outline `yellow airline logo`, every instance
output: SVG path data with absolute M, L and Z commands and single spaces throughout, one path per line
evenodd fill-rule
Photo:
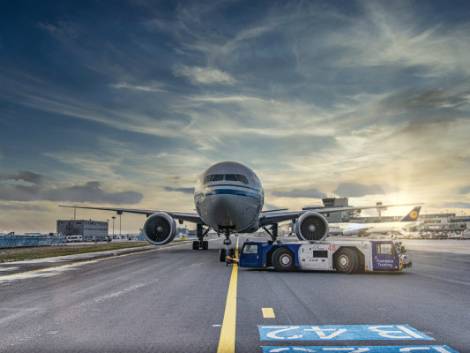
M 418 214 L 417 211 L 414 211 L 410 212 L 409 216 L 412 220 L 416 220 L 418 218 Z

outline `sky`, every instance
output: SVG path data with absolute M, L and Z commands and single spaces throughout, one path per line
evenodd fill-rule
M 213 163 L 225 160 L 239 161 L 251 167 L 261 178 L 265 191 L 265 208 L 287 207 L 291 209 L 321 204 L 321 196 L 348 196 L 353 206 L 381 202 L 424 202 L 425 212 L 441 211 L 470 212 L 470 4 L 465 1 L 157 1 L 17 1 L 0 3 L 0 230 L 55 232 L 55 219 L 71 217 L 71 210 L 57 208 L 58 204 L 76 203 L 182 211 L 194 210 L 192 190 L 196 177 Z M 123 219 L 123 231 L 138 232 L 144 217 L 126 215 Z M 79 218 L 110 219 L 113 214 L 79 210 Z

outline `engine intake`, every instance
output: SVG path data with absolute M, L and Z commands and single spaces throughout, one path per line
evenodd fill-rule
M 153 214 L 148 218 L 144 224 L 143 229 L 143 233 L 147 240 L 149 242 L 155 245 L 161 245 L 166 244 L 172 241 L 176 234 L 176 222 L 171 216 L 166 213 L 162 212 L 158 212 Z
M 295 224 L 295 232 L 297 236 L 300 240 L 315 241 L 324 239 L 328 234 L 328 222 L 325 217 L 318 213 L 311 211 L 309 211 L 302 214 L 299 218 Z

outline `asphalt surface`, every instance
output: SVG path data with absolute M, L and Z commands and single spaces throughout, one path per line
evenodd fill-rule
M 181 244 L 162 249 L 65 265 L 59 265 L 55 272 L 32 272 L 29 276 L 7 277 L 0 271 L 0 352 L 216 352 L 223 320 L 228 287 L 232 269 L 219 262 L 217 248 L 221 247 L 221 241 L 211 241 L 209 251 L 190 251 L 190 244 Z M 236 324 L 236 352 L 261 352 L 261 346 L 312 346 L 319 343 L 302 341 L 276 342 L 259 341 L 258 325 L 346 325 L 350 324 L 383 325 L 406 324 L 435 339 L 432 344 L 447 345 L 460 352 L 470 352 L 470 255 L 453 253 L 453 247 L 443 247 L 444 252 L 427 251 L 424 242 L 409 252 L 413 261 L 413 267 L 409 272 L 400 274 L 365 274 L 345 275 L 336 273 L 314 272 L 279 273 L 271 271 L 238 270 Z M 409 345 L 410 341 L 337 341 L 320 343 L 327 346 L 352 345 Z M 272 308 L 275 318 L 263 318 L 262 308 Z M 416 340 L 410 344 L 430 344 L 426 341 Z M 463 241 L 461 247 L 470 247 L 470 242 Z

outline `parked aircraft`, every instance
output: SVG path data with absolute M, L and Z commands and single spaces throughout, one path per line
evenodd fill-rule
M 330 229 L 330 234 L 351 236 L 358 235 L 367 235 L 373 233 L 377 234 L 409 232 L 418 225 L 418 219 L 421 208 L 421 206 L 416 206 L 401 219 L 395 222 L 385 222 L 363 223 L 334 223 Z

